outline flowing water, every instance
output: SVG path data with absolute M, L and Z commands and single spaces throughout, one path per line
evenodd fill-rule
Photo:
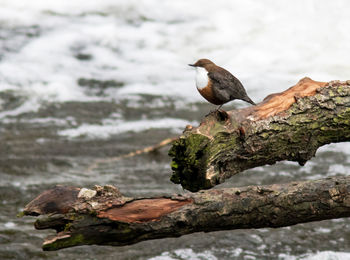
M 42 191 L 59 184 L 89 187 L 107 184 L 114 184 L 127 196 L 147 196 L 187 192 L 169 181 L 171 171 L 166 146 L 156 153 L 101 164 L 90 173 L 86 170 L 97 159 L 119 156 L 180 134 L 187 124 L 196 125 L 214 107 L 205 102 L 195 89 L 194 72 L 187 64 L 202 58 L 208 58 L 233 72 L 244 84 L 250 97 L 257 103 L 268 94 L 284 90 L 305 76 L 322 81 L 350 79 L 350 3 L 346 0 L 274 1 L 270 0 L 252 1 L 202 1 L 110 0 L 96 1 L 0 0 L 0 259 L 151 259 L 155 260 L 196 259 L 350 259 L 350 220 L 342 219 L 317 222 L 276 229 L 242 230 L 192 234 L 177 238 L 148 241 L 125 247 L 83 246 L 52 252 L 43 252 L 40 247 L 44 237 L 55 231 L 35 231 L 32 217 L 16 218 L 16 214 L 32 199 Z M 350 143 L 340 143 L 322 147 L 313 159 L 303 167 L 290 162 L 252 169 L 233 177 L 220 187 L 278 183 L 350 174 Z M 243 107 L 248 104 L 235 100 L 223 108 L 230 109 Z

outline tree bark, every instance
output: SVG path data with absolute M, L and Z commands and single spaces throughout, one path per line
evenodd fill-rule
M 197 128 L 188 126 L 183 134 L 173 145 L 169 153 L 172 158 L 172 164 L 173 174 L 171 180 L 175 183 L 181 184 L 186 189 L 193 191 L 211 188 L 216 185 L 223 182 L 228 178 L 247 169 L 268 164 L 272 164 L 282 160 L 296 161 L 303 166 L 309 159 L 313 157 L 320 146 L 334 142 L 350 141 L 350 81 L 343 82 L 333 81 L 328 83 L 314 81 L 308 78 L 304 78 L 295 85 L 284 92 L 270 95 L 257 105 L 243 109 L 226 112 L 222 111 L 208 114 Z
M 307 222 L 350 216 L 350 177 L 334 177 L 314 181 L 294 182 L 286 184 L 277 184 L 262 186 L 250 186 L 238 188 L 215 189 L 182 195 L 175 195 L 170 197 L 142 198 L 137 199 L 123 197 L 114 186 L 96 186 L 93 190 L 82 188 L 58 186 L 41 194 L 26 206 L 23 215 L 44 215 L 35 222 L 35 226 L 38 230 L 51 228 L 57 231 L 56 235 L 45 240 L 43 244 L 43 250 L 57 250 L 62 248 L 91 244 L 120 246 L 133 244 L 145 240 L 182 236 L 189 233 L 248 228 L 281 227 Z

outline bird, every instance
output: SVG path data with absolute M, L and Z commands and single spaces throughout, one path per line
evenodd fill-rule
M 209 102 L 213 104 L 218 106 L 216 110 L 217 111 L 226 103 L 233 100 L 238 99 L 245 101 L 253 105 L 256 105 L 248 96 L 241 82 L 234 76 L 228 71 L 223 68 L 218 66 L 214 63 L 208 59 L 199 59 L 196 63 L 188 65 L 196 68 L 196 86 L 200 94 Z

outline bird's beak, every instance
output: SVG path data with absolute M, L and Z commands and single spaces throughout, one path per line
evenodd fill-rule
M 188 64 L 189 66 L 196 67 L 194 64 Z

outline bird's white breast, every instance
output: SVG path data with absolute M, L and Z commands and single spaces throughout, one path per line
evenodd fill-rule
M 205 88 L 208 84 L 209 83 L 208 72 L 205 68 L 200 67 L 196 67 L 196 85 L 197 89 L 201 89 Z

